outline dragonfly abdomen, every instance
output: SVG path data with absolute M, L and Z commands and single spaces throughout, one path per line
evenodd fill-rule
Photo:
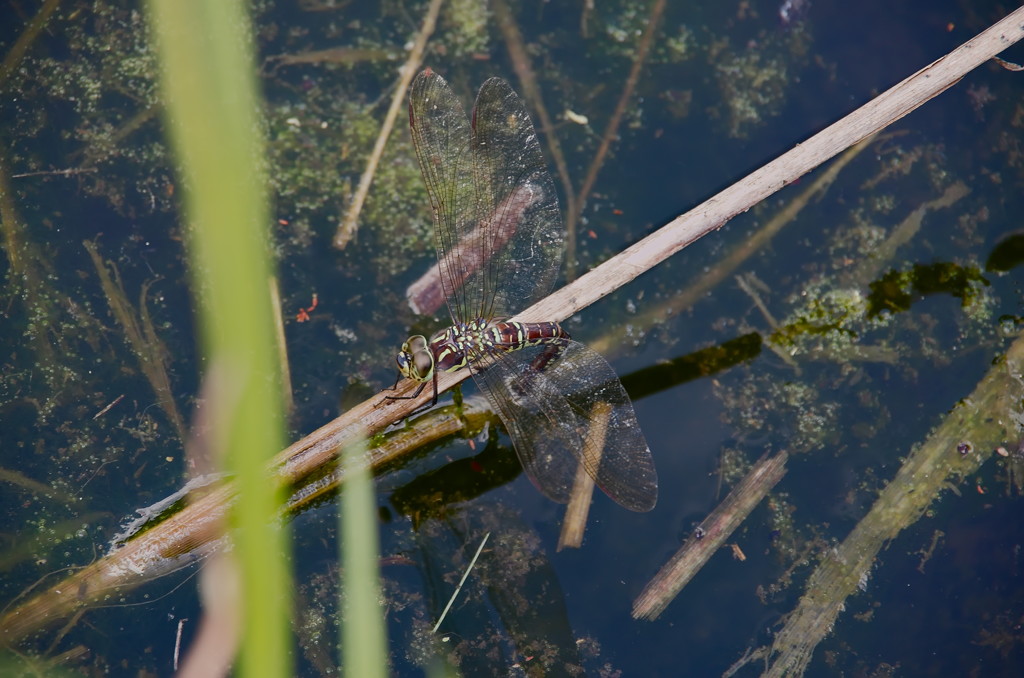
M 514 321 L 495 322 L 488 330 L 492 335 L 492 343 L 494 347 L 509 351 L 542 344 L 563 344 L 570 339 L 568 333 L 564 331 L 557 322 L 526 323 Z

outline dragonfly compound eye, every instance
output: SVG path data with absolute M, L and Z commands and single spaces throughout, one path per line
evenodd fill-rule
M 430 351 L 424 348 L 413 354 L 413 372 L 410 376 L 414 379 L 425 381 L 430 378 L 433 372 L 434 364 L 433 356 Z
M 422 353 L 427 350 L 427 339 L 421 335 L 414 335 L 404 342 L 396 358 L 399 371 L 404 377 L 424 382 L 429 374 L 432 364 L 431 356 L 427 355 L 427 359 L 431 364 L 424 366 Z M 427 376 L 423 376 L 425 368 Z
M 396 355 L 396 362 L 400 373 L 405 377 L 409 377 L 411 358 L 410 354 L 406 351 L 403 345 L 403 350 Z
M 428 343 L 425 336 L 421 335 L 412 336 L 403 344 L 402 351 L 408 354 L 412 355 L 424 350 L 427 348 Z

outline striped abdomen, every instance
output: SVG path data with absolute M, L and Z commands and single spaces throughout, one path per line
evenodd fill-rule
M 551 344 L 552 350 L 543 353 L 538 359 L 543 358 L 543 362 L 533 367 L 540 370 L 549 361 L 559 354 L 570 338 L 557 322 L 526 323 L 515 321 L 503 321 L 488 325 L 482 318 L 472 322 L 453 326 L 434 336 L 429 342 L 437 370 L 447 372 L 454 371 L 466 366 L 474 353 L 508 352 L 542 344 Z

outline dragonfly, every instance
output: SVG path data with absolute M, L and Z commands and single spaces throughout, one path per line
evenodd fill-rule
M 559 272 L 565 236 L 557 196 L 538 141 L 536 130 L 522 101 L 505 80 L 492 77 L 480 87 L 471 121 L 444 78 L 428 68 L 414 79 L 409 100 L 410 130 L 432 211 L 440 278 L 453 324 L 429 338 L 415 334 L 404 343 L 396 358 L 401 376 L 420 382 L 414 398 L 432 381 L 437 402 L 437 374 L 467 368 L 506 427 L 526 475 L 543 495 L 559 503 L 568 503 L 579 465 L 612 500 L 632 511 L 649 511 L 657 501 L 658 482 L 652 456 L 631 403 L 614 370 L 602 356 L 571 338 L 558 322 L 521 322 L 508 319 L 550 293 Z

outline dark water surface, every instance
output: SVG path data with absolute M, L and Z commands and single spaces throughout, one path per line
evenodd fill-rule
M 518 471 L 508 436 L 493 427 L 473 440 L 455 439 L 378 478 L 384 584 L 392 667 L 396 675 L 421 675 L 433 625 L 484 532 L 492 532 L 488 547 L 444 625 L 444 653 L 464 675 L 720 676 L 749 650 L 770 646 L 814 571 L 851 534 L 906 459 L 999 361 L 1021 328 L 1021 271 L 1016 239 L 1024 226 L 1024 86 L 1019 75 L 988 63 L 891 128 L 773 238 L 690 304 L 674 300 L 802 196 L 823 172 L 814 172 L 565 323 L 573 337 L 599 347 L 626 382 L 658 468 L 661 498 L 653 512 L 634 514 L 597 495 L 583 548 L 555 551 L 564 509 L 544 499 Z M 5 184 L 0 390 L 1 601 L 13 601 L 44 576 L 48 585 L 101 555 L 134 512 L 176 492 L 187 479 L 181 438 L 196 402 L 201 372 L 178 205 L 182 192 L 163 141 L 152 61 L 139 6 L 104 2 L 60 7 L 15 73 L 0 85 L 0 173 Z M 411 332 L 432 332 L 448 319 L 416 317 L 405 303 L 404 290 L 435 262 L 428 205 L 403 116 L 389 143 L 352 243 L 342 252 L 330 245 L 386 110 L 399 66 L 426 10 L 424 3 L 361 3 L 317 12 L 304 3 L 260 3 L 256 16 L 274 209 L 272 243 L 279 270 L 295 406 L 289 437 L 296 440 L 394 382 L 393 354 Z M 1004 17 L 1007 6 L 992 2 L 804 3 L 784 22 L 777 2 L 670 3 L 576 230 L 575 271 L 585 272 Z M 809 676 L 1021 675 L 1024 669 L 1024 602 L 1018 426 L 1010 423 L 1001 439 L 1009 457 L 984 447 L 979 469 L 953 481 L 922 517 L 887 543 L 806 668 Z M 524 3 L 511 7 L 553 128 L 575 191 L 583 181 L 629 73 L 651 7 L 646 3 Z M 50 670 L 52 657 L 73 674 L 169 675 L 179 619 L 187 647 L 200 614 L 192 565 L 110 598 L 59 635 L 60 623 L 11 646 Z M 757 458 L 784 449 L 791 455 L 786 476 L 741 528 L 720 551 L 654 622 L 630 618 L 634 597 Z M 296 660 L 300 675 L 329 675 L 337 670 L 337 505 L 332 498 L 293 516 Z M 467 106 L 486 77 L 502 76 L 522 93 L 497 16 L 465 1 L 446 7 L 424 62 L 446 77 Z M 145 336 L 142 304 L 163 347 L 143 356 L 111 309 L 109 292 L 120 288 Z M 32 10 L 10 4 L 0 9 L 2 50 L 9 52 Z M 280 58 L 345 46 L 357 49 L 332 62 Z M 886 240 L 921 207 L 919 228 L 890 252 Z M 505 473 L 481 494 L 448 492 L 477 482 L 480 469 Z M 163 362 L 171 391 L 162 399 L 152 363 Z M 107 290 L 83 240 L 106 262 Z M 558 190 L 565 191 L 545 137 L 542 145 Z M 992 413 L 995 431 L 1021 408 Z M 755 659 L 738 674 L 755 676 L 766 664 Z M 308 323 L 295 320 L 317 294 Z M 1024 63 L 1019 45 L 1001 56 Z

